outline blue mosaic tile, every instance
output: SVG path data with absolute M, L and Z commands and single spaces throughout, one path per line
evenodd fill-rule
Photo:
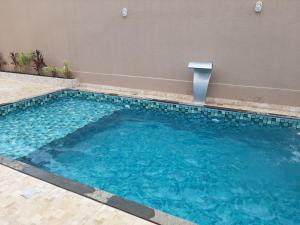
M 8 113 L 36 105 L 42 105 L 46 103 L 66 96 L 91 100 L 102 102 L 108 102 L 127 106 L 133 109 L 144 110 L 157 110 L 163 112 L 177 112 L 192 115 L 196 118 L 207 118 L 211 119 L 214 118 L 236 123 L 247 122 L 264 126 L 276 126 L 287 127 L 295 129 L 300 129 L 300 119 L 278 116 L 250 112 L 229 110 L 230 109 L 224 109 L 208 107 L 204 106 L 204 107 L 166 102 L 144 99 L 133 98 L 115 95 L 74 90 L 62 90 L 64 91 L 59 91 L 45 95 L 32 98 L 13 103 L 0 106 L 0 116 L 4 116 Z

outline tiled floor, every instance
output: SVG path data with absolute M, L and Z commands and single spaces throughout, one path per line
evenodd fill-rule
M 151 225 L 152 223 L 105 205 L 57 187 L 42 181 L 0 165 L 0 225 L 99 225 Z M 24 98 L 28 98 L 61 89 L 61 87 L 56 87 L 31 83 L 0 79 L 0 104 L 4 103 L 13 102 Z
M 58 90 L 62 89 L 62 87 L 49 86 L 45 85 L 37 84 L 28 82 L 11 80 L 5 79 L 0 79 L 0 104 L 12 102 L 25 98 L 29 98 L 35 96 L 44 94 Z
M 44 182 L 8 168 L 4 166 L 0 166 L 0 224 L 3 225 L 101 225 L 151 225 L 151 223 L 121 211 L 102 204 Z

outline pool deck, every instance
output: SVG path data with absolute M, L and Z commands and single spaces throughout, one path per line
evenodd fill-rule
M 63 189 L 21 173 L 1 165 L 0 166 L 0 198 L 1 204 L 0 217 L 1 225 L 88 225 L 98 225 L 102 224 L 113 225 L 151 225 L 152 223 L 105 205 Z
M 33 83 L 21 81 L 12 80 L 6 79 L 1 79 L 0 77 L 0 104 L 8 103 L 17 101 L 21 99 L 28 98 L 35 96 L 44 94 L 62 89 L 62 87 L 49 86 L 47 85 Z
M 77 194 L 14 170 L 3 165 L 0 165 L 0 200 L 1 204 L 0 217 L 1 225 L 37 225 L 41 224 L 62 225 L 82 225 L 87 224 L 92 225 L 96 224 L 123 225 L 146 225 L 155 224 L 104 204 L 92 200 Z M 0 104 L 14 102 L 22 99 L 36 96 L 63 89 L 65 87 L 57 87 L 28 82 L 5 79 L 0 79 Z M 192 96 L 157 92 L 104 86 L 82 84 L 78 89 L 99 92 L 121 94 L 121 95 L 164 100 L 174 101 L 188 104 L 192 104 Z M 300 118 L 300 107 L 277 106 L 255 103 L 246 103 L 223 100 L 208 99 L 208 105 L 222 107 L 251 111 L 291 116 Z

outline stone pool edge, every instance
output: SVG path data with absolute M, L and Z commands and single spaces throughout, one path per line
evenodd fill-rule
M 0 155 L 0 164 L 14 170 L 61 188 L 74 193 L 111 207 L 122 211 L 155 224 L 164 225 L 197 225 L 191 222 L 169 214 L 156 209 L 151 208 L 127 199 L 121 197 L 97 188 L 92 187 L 69 179 L 46 171 L 20 161 L 8 158 Z

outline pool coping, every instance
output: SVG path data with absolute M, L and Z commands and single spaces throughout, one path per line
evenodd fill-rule
M 38 168 L 29 164 L 0 155 L 0 164 L 14 170 L 35 178 L 53 185 L 68 191 L 75 193 L 84 197 L 95 201 L 127 213 L 150 222 L 155 224 L 164 225 L 196 225 L 196 223 L 191 222 L 175 216 L 169 214 L 153 208 L 148 207 L 143 205 L 116 195 L 97 188 L 92 187 L 55 174 L 46 171 Z
M 67 88 L 61 88 L 61 89 L 53 91 L 50 91 L 35 95 L 29 96 L 31 97 L 21 98 L 19 99 L 14 101 L 8 102 L 0 103 L 0 107 L 5 106 L 12 104 L 13 104 L 24 101 L 39 97 L 48 96 L 46 95 L 53 94 L 59 92 L 71 90 L 75 90 L 77 89 Z

